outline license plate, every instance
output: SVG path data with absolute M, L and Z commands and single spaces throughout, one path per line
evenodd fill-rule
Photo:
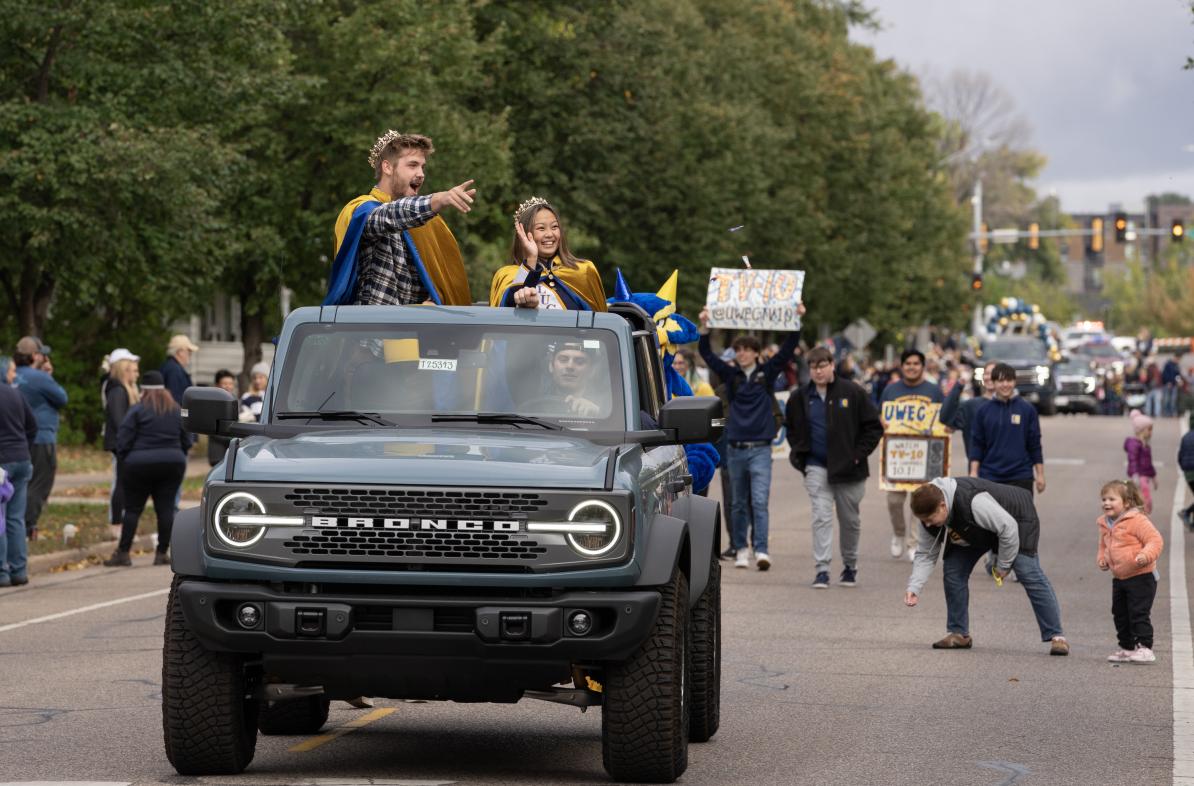
M 1055 399 L 1056 404 L 1059 406 L 1065 406 L 1069 404 L 1070 400 L 1068 396 L 1057 396 Z
M 1034 392 L 1030 392 L 1026 394 L 1025 393 L 1024 397 L 1026 401 L 1034 403 L 1039 400 L 1039 395 Z

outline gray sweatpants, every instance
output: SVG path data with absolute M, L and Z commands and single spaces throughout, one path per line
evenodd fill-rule
M 893 535 L 904 540 L 905 548 L 914 549 L 917 545 L 918 531 L 916 523 L 909 527 L 905 513 L 909 492 L 905 491 L 886 491 L 887 505 L 892 526 Z
M 840 530 L 840 548 L 843 566 L 857 569 L 860 534 L 860 504 L 865 492 L 865 481 L 849 483 L 828 483 L 826 468 L 811 465 L 806 467 L 804 482 L 811 504 L 812 520 L 813 554 L 817 572 L 827 571 L 832 561 L 833 527 L 833 516 L 835 506 Z

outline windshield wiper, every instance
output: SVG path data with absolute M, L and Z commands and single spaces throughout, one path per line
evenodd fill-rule
M 431 422 L 465 422 L 488 423 L 527 424 L 535 425 L 548 430 L 564 430 L 564 426 L 545 420 L 515 413 L 459 413 L 455 414 L 432 415 Z
M 349 420 L 354 420 L 361 423 L 371 423 L 382 427 L 398 428 L 397 424 L 380 417 L 377 413 L 348 410 L 327 410 L 323 411 L 293 411 L 276 413 L 274 417 L 279 420 L 292 419 L 318 419 L 330 421 Z

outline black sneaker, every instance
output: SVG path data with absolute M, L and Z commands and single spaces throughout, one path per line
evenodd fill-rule
M 723 551 L 720 555 L 720 559 L 736 559 L 736 550 L 731 546 Z
M 849 587 L 853 587 L 857 585 L 857 573 L 856 569 L 845 567 L 840 576 L 839 582 L 842 586 Z
M 816 574 L 814 581 L 811 586 L 816 589 L 827 589 L 829 586 L 829 575 L 827 571 L 821 571 Z

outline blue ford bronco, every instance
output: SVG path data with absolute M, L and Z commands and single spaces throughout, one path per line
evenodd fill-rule
M 173 539 L 173 577 L 165 626 L 162 700 L 165 750 L 180 775 L 236 774 L 254 757 L 257 734 L 313 734 L 325 726 L 330 701 L 360 697 L 512 703 L 528 698 L 602 709 L 603 767 L 617 781 L 672 782 L 686 770 L 688 741 L 705 742 L 718 730 L 720 693 L 720 571 L 716 551 L 720 514 L 717 503 L 693 494 L 682 444 L 715 441 L 721 429 L 721 402 L 714 397 L 666 400 L 655 325 L 639 307 L 625 303 L 605 313 L 462 307 L 311 307 L 296 310 L 285 320 L 259 423 L 238 424 L 238 403 L 222 389 L 191 387 L 183 397 L 183 420 L 191 432 L 233 437 L 225 458 L 208 476 L 200 507 L 179 514 Z

